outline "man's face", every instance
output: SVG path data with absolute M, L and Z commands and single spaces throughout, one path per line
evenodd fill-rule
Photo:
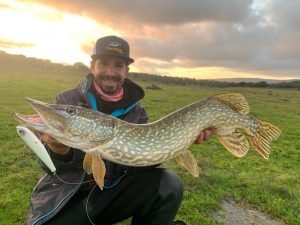
M 105 56 L 92 61 L 91 64 L 91 71 L 97 83 L 100 87 L 104 93 L 112 95 L 118 92 L 122 86 L 126 77 L 127 77 L 129 69 L 124 59 L 123 59 L 119 57 L 109 56 Z

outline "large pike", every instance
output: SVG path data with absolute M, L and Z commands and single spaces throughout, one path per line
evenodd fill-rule
M 176 157 L 177 161 L 182 165 L 194 176 L 198 176 L 199 170 L 196 160 L 187 148 L 193 143 L 201 131 L 207 128 L 214 128 L 216 136 L 227 150 L 237 157 L 244 157 L 249 150 L 248 137 L 255 150 L 265 159 L 268 159 L 270 149 L 269 144 L 280 136 L 280 130 L 272 124 L 248 116 L 249 110 L 248 103 L 242 95 L 235 93 L 227 93 L 214 96 L 204 100 L 193 103 L 170 114 L 157 121 L 146 124 L 132 124 L 102 113 L 77 106 L 49 104 L 27 98 L 28 103 L 34 108 L 39 116 L 28 116 L 15 113 L 14 118 L 31 129 L 48 134 L 62 143 L 71 147 L 80 149 L 87 153 L 83 166 L 86 171 L 93 174 L 99 186 L 103 186 L 103 180 L 105 172 L 105 167 L 101 158 L 125 165 L 134 166 L 144 166 L 155 165 Z M 101 175 L 98 170 L 102 170 Z

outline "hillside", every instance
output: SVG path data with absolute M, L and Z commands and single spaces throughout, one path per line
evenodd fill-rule
M 252 83 L 263 82 L 267 82 L 268 84 L 279 83 L 286 82 L 297 81 L 297 79 L 285 80 L 266 79 L 258 78 L 227 78 L 223 79 L 216 79 L 216 81 L 227 82 L 232 83 L 230 82 L 237 83 L 243 82 L 248 83 Z
M 140 73 L 130 73 L 129 77 L 134 80 L 156 82 L 167 84 L 186 85 L 192 85 L 208 87 L 269 87 L 292 88 L 296 88 L 300 89 L 300 80 L 289 80 L 285 81 L 260 79 L 244 78 L 225 79 L 217 80 L 201 80 L 195 79 L 174 77 L 168 76 L 162 76 L 154 74 Z M 83 64 L 79 62 L 72 65 L 66 65 L 55 63 L 50 62 L 52 61 L 33 58 L 26 57 L 22 55 L 13 55 L 0 51 L 0 74 L 13 70 L 18 71 L 40 74 L 40 75 L 44 74 L 55 73 L 57 72 L 74 76 L 85 76 L 89 72 L 89 68 Z
M 82 64 L 78 63 L 73 65 L 74 66 L 69 65 L 65 65 L 56 63 L 53 63 L 49 60 L 45 60 L 22 56 L 24 55 L 14 55 L 8 54 L 2 51 L 0 51 L 0 72 L 2 73 L 8 70 L 10 71 L 13 70 L 14 72 L 21 71 L 22 71 L 22 73 L 26 72 L 35 73 L 37 72 L 42 74 L 44 72 L 49 73 L 54 72 L 72 73 L 85 72 L 89 71 L 87 70 L 89 69 Z

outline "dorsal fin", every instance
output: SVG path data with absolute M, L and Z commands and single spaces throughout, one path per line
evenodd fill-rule
M 237 93 L 223 93 L 225 94 L 221 94 L 213 96 L 213 98 L 215 98 L 230 105 L 234 110 L 241 114 L 245 115 L 249 113 L 249 106 L 245 98 L 241 94 Z

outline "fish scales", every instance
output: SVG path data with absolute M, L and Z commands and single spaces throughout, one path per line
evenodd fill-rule
M 255 124 L 255 120 L 250 121 L 247 117 L 236 112 L 223 103 L 212 99 L 204 101 L 197 102 L 181 109 L 153 123 L 138 126 L 120 121 L 115 125 L 116 129 L 116 136 L 111 146 L 102 150 L 105 157 L 110 160 L 128 165 L 143 166 L 154 165 L 170 159 L 184 150 L 192 143 L 194 142 L 201 130 L 202 130 L 208 127 L 214 128 L 223 126 L 244 127 L 250 129 L 251 124 Z M 121 152 L 118 159 L 114 157 L 110 157 L 111 154 L 124 148 L 127 149 L 125 157 Z M 145 152 L 151 153 L 152 157 L 145 157 Z M 139 160 L 134 160 L 136 158 Z
M 31 129 L 48 134 L 64 144 L 81 150 L 87 153 L 83 164 L 83 168 L 87 171 L 93 171 L 94 176 L 100 187 L 103 183 L 103 174 L 95 171 L 95 168 L 102 168 L 104 164 L 101 158 L 124 165 L 133 166 L 146 166 L 158 164 L 174 158 L 194 176 L 198 176 L 199 172 L 197 161 L 187 149 L 196 139 L 201 131 L 208 128 L 214 129 L 214 133 L 225 149 L 237 157 L 242 157 L 247 154 L 249 147 L 249 141 L 257 152 L 265 159 L 269 159 L 270 143 L 279 137 L 280 131 L 276 126 L 264 121 L 249 117 L 249 105 L 243 96 L 237 93 L 226 93 L 213 96 L 207 99 L 193 103 L 166 116 L 157 121 L 146 124 L 132 124 L 99 112 L 76 106 L 49 104 L 29 99 L 27 100 L 39 115 L 31 115 L 13 114 L 14 118 Z M 97 166 L 91 166 L 90 162 L 97 162 Z

